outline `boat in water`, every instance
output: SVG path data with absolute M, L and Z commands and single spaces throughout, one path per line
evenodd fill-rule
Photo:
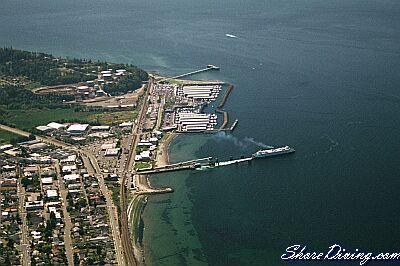
M 237 38 L 237 36 L 232 34 L 226 34 L 225 33 L 226 37 L 233 38 Z
M 252 158 L 262 158 L 280 155 L 287 154 L 295 152 L 295 149 L 292 148 L 288 146 L 283 146 L 285 147 L 274 148 L 270 149 L 260 150 L 253 154 L 252 153 Z

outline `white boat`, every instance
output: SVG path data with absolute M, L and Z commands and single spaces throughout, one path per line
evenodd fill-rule
M 226 34 L 225 33 L 226 37 L 233 38 L 237 38 L 237 36 L 232 34 Z

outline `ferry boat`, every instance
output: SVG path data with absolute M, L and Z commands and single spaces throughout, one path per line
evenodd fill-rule
M 285 147 L 274 148 L 270 149 L 260 150 L 253 154 L 252 153 L 252 158 L 262 158 L 280 155 L 285 154 L 287 154 L 295 152 L 295 149 L 292 148 L 288 146 L 283 146 Z

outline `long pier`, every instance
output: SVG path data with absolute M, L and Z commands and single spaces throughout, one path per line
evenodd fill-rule
M 192 75 L 208 71 L 213 70 L 219 70 L 220 68 L 216 66 L 212 65 L 208 65 L 207 67 L 203 69 L 197 70 L 182 74 L 168 78 L 167 78 L 160 80 L 160 82 L 173 79 L 178 79 L 186 77 Z
M 230 160 L 229 161 L 217 162 L 213 164 L 210 164 L 212 157 L 205 157 L 207 158 L 203 158 L 184 162 L 167 165 L 148 170 L 138 171 L 137 172 L 138 175 L 151 174 L 162 173 L 175 171 L 190 170 L 209 168 L 211 168 L 230 165 L 235 164 L 237 164 L 250 161 L 254 158 L 250 157 Z M 200 164 L 200 166 L 197 165 Z

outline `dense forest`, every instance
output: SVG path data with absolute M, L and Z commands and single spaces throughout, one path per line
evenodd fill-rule
M 128 76 L 121 78 L 123 79 L 117 82 L 119 83 L 106 84 L 104 87 L 104 91 L 113 95 L 123 94 L 136 89 L 140 87 L 142 83 L 142 79 L 141 81 L 137 76 L 132 75 L 128 75 Z
M 110 68 L 117 69 L 126 69 L 130 74 L 124 78 L 120 85 L 115 84 L 107 88 L 110 93 L 122 93 L 139 88 L 142 82 L 148 79 L 148 74 L 143 70 L 131 64 L 118 64 L 81 59 L 72 59 L 57 57 L 49 54 L 25 51 L 5 47 L 0 49 L 0 77 L 25 77 L 30 81 L 39 83 L 42 85 L 54 85 L 71 84 L 96 79 L 97 75 L 95 73 L 102 70 L 106 70 Z
M 17 50 L 12 48 L 0 48 L 0 75 L 11 77 L 25 77 L 31 81 L 37 82 L 43 85 L 54 85 L 69 84 L 95 79 L 96 75 L 66 68 L 65 65 L 67 63 L 66 59 L 55 58 L 51 55 L 39 53 Z M 75 59 L 70 61 L 73 65 L 79 63 L 84 64 L 84 60 Z
M 129 74 L 117 82 L 105 86 L 105 91 L 113 95 L 122 94 L 140 87 L 143 81 L 148 80 L 148 74 L 143 70 L 131 64 L 118 64 L 80 59 L 72 59 L 55 57 L 49 54 L 25 51 L 5 47 L 0 49 L 0 77 L 25 78 L 29 81 L 38 83 L 42 85 L 52 85 L 71 84 L 98 78 L 94 73 L 111 68 L 116 69 L 126 69 Z M 47 107 L 50 108 L 59 108 L 64 100 L 73 100 L 72 96 L 50 95 L 38 95 L 20 86 L 5 84 L 0 84 L 0 105 L 2 108 L 13 109 L 30 108 L 28 107 L 39 108 Z
M 5 85 L 0 88 L 0 114 L 3 109 L 9 109 L 13 110 L 18 109 L 23 109 L 36 108 L 40 109 L 45 108 L 54 109 L 63 107 L 63 101 L 69 101 L 74 99 L 74 97 L 70 95 L 41 94 L 36 94 L 31 91 L 19 86 Z

